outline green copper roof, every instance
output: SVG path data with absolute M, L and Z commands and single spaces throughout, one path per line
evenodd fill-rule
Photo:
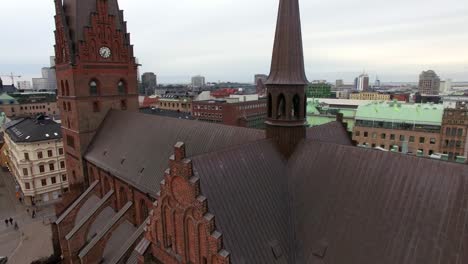
M 395 102 L 374 102 L 365 105 L 359 106 L 356 115 L 356 120 L 382 121 L 391 122 L 431 125 L 441 125 L 444 110 L 443 105 L 435 104 L 407 104 Z
M 0 102 L 3 104 L 14 104 L 16 103 L 16 99 L 10 96 L 6 93 L 4 93 L 0 95 Z

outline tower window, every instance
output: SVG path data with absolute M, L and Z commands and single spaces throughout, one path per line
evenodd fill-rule
M 65 87 L 66 91 L 65 95 L 68 96 L 70 95 L 69 85 L 67 79 L 65 82 Z
M 93 102 L 93 112 L 99 112 L 100 110 L 99 102 L 98 101 L 94 101 L 96 102 Z
M 272 116 L 272 97 L 270 93 L 268 96 L 268 117 L 271 118 Z
M 127 93 L 126 88 L 125 82 L 121 80 L 120 82 L 119 80 L 118 87 L 118 93 L 121 94 L 125 94 Z
M 300 100 L 301 102 L 299 95 L 296 94 L 293 98 L 293 106 L 291 115 L 293 118 L 300 119 L 300 108 L 301 110 L 300 104 Z
M 121 100 L 121 108 L 122 110 L 126 110 L 127 108 L 127 101 L 125 100 Z
M 286 114 L 286 103 L 285 96 L 282 94 L 281 93 L 278 99 L 277 112 L 277 117 L 278 119 L 283 118 L 285 118 Z
M 90 95 L 94 96 L 97 95 L 98 95 L 98 86 L 96 81 L 92 81 L 89 83 Z

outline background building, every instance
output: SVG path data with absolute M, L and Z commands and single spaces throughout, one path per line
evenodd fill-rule
M 262 129 L 265 127 L 265 123 L 267 111 L 267 100 L 259 99 L 257 95 L 255 99 L 244 96 L 231 96 L 231 98 L 202 101 L 193 101 L 193 117 L 200 121 L 223 124 L 227 125 Z
M 60 114 L 60 111 L 57 105 L 56 97 L 56 93 L 46 92 L 29 92 L 27 93 L 13 93 L 9 95 L 5 93 L 0 95 L 0 111 L 4 112 L 6 116 L 10 118 L 15 117 L 30 117 L 35 116 L 39 114 L 49 116 L 55 116 Z
M 421 155 L 428 156 L 440 152 L 440 142 L 441 136 L 442 118 L 444 110 L 442 105 L 428 104 L 406 104 L 391 101 L 393 102 L 375 102 L 365 105 L 359 107 L 356 116 L 356 121 L 353 134 L 353 139 L 357 144 L 374 148 L 379 147 L 383 149 L 391 150 L 396 147 L 399 152 L 416 155 Z
M 27 118 L 13 121 L 5 125 L 5 139 L 6 151 L 8 159 L 8 165 L 20 188 L 20 192 L 24 199 L 26 205 L 45 203 L 59 199 L 63 193 L 68 191 L 68 180 L 66 172 L 64 152 L 60 125 L 51 120 L 41 118 L 35 119 Z
M 307 98 L 330 98 L 332 94 L 331 91 L 332 86 L 328 83 L 325 81 L 314 81 L 310 84 L 309 84 L 306 90 L 306 94 Z
M 468 157 L 468 104 L 460 102 L 458 102 L 455 108 L 446 108 L 444 112 L 442 124 L 442 129 L 441 152 L 448 155 L 448 159 L 454 161 L 458 158 L 459 159 L 464 159 L 466 162 L 466 157 Z
M 192 98 L 189 96 L 183 96 L 175 95 L 167 94 L 169 95 L 164 95 L 158 98 L 158 100 L 153 104 L 151 106 L 159 110 L 166 110 L 187 113 L 191 113 L 192 111 Z
M 147 72 L 142 75 L 142 89 L 141 94 L 147 96 L 155 94 L 155 91 L 157 87 L 157 76 L 152 72 Z
M 338 79 L 337 81 L 336 79 L 335 85 L 336 89 L 338 89 L 344 85 L 344 81 L 342 79 Z
M 192 76 L 191 83 L 193 88 L 204 88 L 205 86 L 205 77 L 203 76 L 198 75 L 193 77 Z
M 357 91 L 369 91 L 369 76 L 366 74 L 361 74 L 360 76 L 356 78 L 355 83 L 356 86 L 355 87 Z
M 418 87 L 419 92 L 422 96 L 427 95 L 438 95 L 440 90 L 440 79 L 438 75 L 432 70 L 427 70 L 429 71 L 424 71 L 420 74 L 419 79 L 419 89 Z
M 18 81 L 17 84 L 18 87 L 16 87 L 20 90 L 32 90 L 32 86 L 30 81 Z
M 388 101 L 391 99 L 391 95 L 390 94 L 386 94 L 370 92 L 362 92 L 358 93 L 351 93 L 349 97 L 352 100 L 373 100 L 384 101 Z

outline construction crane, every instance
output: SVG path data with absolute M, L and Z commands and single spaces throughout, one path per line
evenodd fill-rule
M 11 79 L 12 85 L 15 85 L 15 78 L 20 78 L 23 76 L 19 75 L 15 75 L 12 73 L 9 74 L 11 75 L 0 75 L 0 77 L 9 77 Z

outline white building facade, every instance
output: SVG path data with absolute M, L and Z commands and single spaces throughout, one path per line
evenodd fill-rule
M 62 139 L 60 131 L 60 125 L 48 119 L 46 123 L 32 119 L 24 119 L 16 125 L 5 124 L 5 141 L 9 167 L 16 180 L 19 189 L 18 191 L 27 205 L 31 205 L 47 203 L 59 200 L 64 192 L 68 192 L 68 178 L 66 172 L 64 151 Z M 38 131 L 33 131 L 35 127 Z M 49 126 L 45 129 L 44 130 L 44 126 Z M 41 132 L 43 135 L 36 134 Z

